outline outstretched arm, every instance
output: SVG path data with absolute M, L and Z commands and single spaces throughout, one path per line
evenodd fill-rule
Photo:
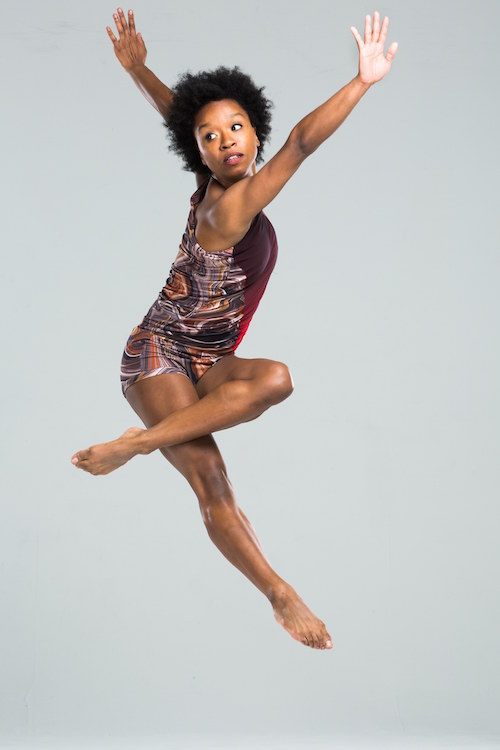
M 342 123 L 367 90 L 376 82 L 380 80 L 388 73 L 393 59 L 397 51 L 398 43 L 394 41 L 389 47 L 385 57 L 383 53 L 386 39 L 389 20 L 386 15 L 380 28 L 380 16 L 376 10 L 374 14 L 373 33 L 371 27 L 371 18 L 368 14 L 365 18 L 365 39 L 364 43 L 356 28 L 351 25 L 351 30 L 358 44 L 360 56 L 358 73 L 356 77 L 328 100 L 298 123 L 292 132 L 298 138 L 301 150 L 307 156 L 314 152 Z
M 106 27 L 107 33 L 113 44 L 116 56 L 123 67 L 130 75 L 141 92 L 147 100 L 165 119 L 167 115 L 173 95 L 170 89 L 158 79 L 152 71 L 145 66 L 147 51 L 141 32 L 136 33 L 133 11 L 129 9 L 129 19 L 128 24 L 122 9 L 118 7 L 118 11 L 113 15 L 119 36 L 118 40 L 110 27 Z
M 398 42 L 391 43 L 384 57 L 384 48 L 389 20 L 386 15 L 381 28 L 379 13 L 374 12 L 373 33 L 371 27 L 371 18 L 368 14 L 365 19 L 365 42 L 354 27 L 350 27 L 359 47 L 359 73 L 346 85 L 325 102 L 301 120 L 293 129 L 283 147 L 257 174 L 231 185 L 213 205 L 207 217 L 212 227 L 222 234 L 227 233 L 229 237 L 238 236 L 242 229 L 246 228 L 254 216 L 274 199 L 304 160 L 335 132 L 369 88 L 387 74 L 398 47 Z

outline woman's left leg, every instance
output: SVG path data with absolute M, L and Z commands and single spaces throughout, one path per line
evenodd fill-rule
M 77 467 L 94 474 L 107 474 L 140 453 L 147 454 L 159 448 L 168 447 L 189 441 L 238 424 L 255 419 L 271 406 L 287 398 L 293 392 L 293 382 L 287 366 L 281 362 L 265 359 L 244 359 L 232 354 L 219 359 L 201 378 L 195 386 L 200 399 L 195 403 L 175 411 L 152 427 L 145 431 L 133 428 L 127 431 L 119 438 L 111 442 L 97 445 L 77 452 L 72 459 Z M 134 390 L 139 394 L 148 387 L 146 378 L 134 384 Z
M 271 406 L 281 402 L 293 392 L 293 381 L 287 366 L 281 362 L 265 359 L 244 359 L 232 354 L 222 358 L 201 377 L 196 386 L 200 400 L 196 403 L 176 411 L 149 430 L 144 452 L 148 453 L 159 447 L 170 446 L 237 425 L 255 419 Z

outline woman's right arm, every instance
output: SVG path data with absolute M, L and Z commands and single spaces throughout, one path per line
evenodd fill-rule
M 152 71 L 144 65 L 138 65 L 128 71 L 140 91 L 155 109 L 166 119 L 168 114 L 170 105 L 173 95 L 170 89 L 158 79 Z
M 136 33 L 133 11 L 129 9 L 129 20 L 128 24 L 122 9 L 118 7 L 118 12 L 113 15 L 119 36 L 118 40 L 109 26 L 105 28 L 113 44 L 116 56 L 123 67 L 130 75 L 141 92 L 152 106 L 166 119 L 173 95 L 170 89 L 158 79 L 152 71 L 145 66 L 147 51 L 141 32 Z

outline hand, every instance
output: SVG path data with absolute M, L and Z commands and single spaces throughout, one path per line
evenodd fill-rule
M 132 439 L 146 430 L 142 428 L 130 428 L 125 431 L 121 437 L 113 441 L 107 443 L 94 445 L 84 450 L 79 451 L 73 455 L 71 461 L 76 467 L 84 470 L 94 475 L 102 475 L 107 474 L 124 464 L 138 453 L 136 441 Z
M 108 35 L 113 43 L 115 54 L 125 70 L 129 71 L 134 67 L 138 65 L 144 65 L 146 59 L 147 51 L 141 32 L 136 34 L 133 11 L 129 9 L 129 24 L 128 24 L 122 9 L 118 8 L 118 13 L 114 13 L 114 19 L 119 35 L 119 39 L 116 39 L 110 27 L 106 27 Z
M 359 33 L 355 27 L 351 26 L 351 30 L 357 42 L 360 54 L 359 67 L 359 78 L 364 83 L 371 84 L 380 80 L 387 74 L 390 69 L 392 61 L 398 49 L 398 42 L 393 42 L 389 47 L 387 53 L 384 58 L 384 46 L 386 39 L 389 20 L 387 16 L 384 17 L 382 28 L 380 28 L 380 18 L 379 13 L 375 10 L 373 18 L 373 34 L 371 28 L 371 18 L 369 14 L 365 18 L 365 39 L 364 43 Z

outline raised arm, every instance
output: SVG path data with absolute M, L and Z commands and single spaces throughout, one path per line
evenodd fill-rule
M 367 90 L 376 82 L 382 79 L 390 69 L 392 61 L 397 51 L 398 43 L 394 42 L 389 46 L 386 57 L 383 53 L 389 20 L 386 15 L 381 28 L 379 14 L 375 10 L 373 32 L 371 28 L 371 18 L 368 14 L 365 18 L 365 43 L 354 26 L 350 28 L 358 44 L 360 56 L 358 73 L 356 77 L 326 102 L 300 121 L 294 129 L 295 134 L 299 141 L 301 149 L 307 157 L 316 150 L 323 142 L 329 138 L 342 123 Z
M 384 57 L 384 48 L 389 20 L 386 15 L 381 28 L 379 14 L 375 11 L 373 33 L 371 27 L 371 18 L 368 14 L 365 19 L 365 38 L 364 43 L 354 26 L 350 28 L 358 44 L 360 54 L 358 74 L 346 85 L 325 102 L 301 120 L 292 130 L 285 144 L 275 156 L 257 173 L 231 185 L 212 206 L 206 218 L 210 223 L 228 242 L 246 228 L 254 216 L 274 199 L 304 160 L 335 132 L 369 88 L 387 74 L 398 47 L 398 43 L 393 41 Z
M 113 44 L 116 56 L 123 67 L 129 74 L 147 101 L 166 119 L 173 95 L 170 89 L 158 79 L 154 73 L 145 66 L 147 51 L 141 32 L 136 32 L 133 10 L 129 10 L 129 17 L 128 24 L 122 9 L 118 8 L 114 18 L 119 37 L 117 40 L 110 27 L 106 27 L 107 33 Z

